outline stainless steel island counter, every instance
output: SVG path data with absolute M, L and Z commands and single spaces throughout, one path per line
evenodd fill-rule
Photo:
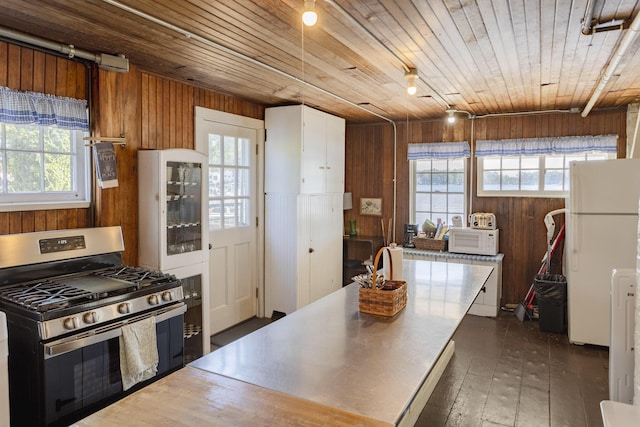
M 403 275 L 408 284 L 408 300 L 406 308 L 392 319 L 358 313 L 358 285 L 352 284 L 325 297 L 194 362 L 190 366 L 212 373 L 393 425 L 411 425 L 418 416 L 453 352 L 452 335 L 492 271 L 492 267 L 412 260 L 404 260 Z

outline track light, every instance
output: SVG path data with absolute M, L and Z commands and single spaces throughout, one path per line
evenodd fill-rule
M 315 0 L 304 0 L 304 10 L 302 16 L 303 23 L 308 26 L 312 26 L 316 24 L 317 20 L 317 14 L 315 10 Z
M 416 86 L 415 81 L 418 77 L 417 69 L 413 68 L 409 68 L 411 69 L 406 70 L 404 75 L 405 79 L 407 82 L 407 93 L 410 95 L 415 95 L 417 91 L 417 87 Z
M 456 121 L 455 112 L 455 110 L 451 109 L 447 109 L 446 111 L 448 114 L 447 121 L 452 124 L 453 123 Z

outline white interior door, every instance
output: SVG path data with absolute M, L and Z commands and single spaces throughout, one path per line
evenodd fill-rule
M 208 155 L 208 212 L 210 249 L 209 256 L 210 322 L 212 335 L 258 314 L 258 302 L 261 265 L 261 256 L 259 248 L 261 215 L 262 208 L 258 196 L 263 184 L 258 180 L 261 162 L 259 156 L 264 139 L 263 122 L 257 120 L 196 107 L 196 149 Z

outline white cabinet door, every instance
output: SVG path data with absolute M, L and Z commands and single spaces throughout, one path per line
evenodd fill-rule
M 265 167 L 264 176 L 266 194 L 283 193 L 299 193 L 301 182 L 300 168 L 302 144 L 301 138 L 302 134 L 302 120 L 300 106 L 285 106 L 285 107 L 266 108 L 265 113 L 266 139 L 265 144 Z
M 310 268 L 310 303 L 340 288 L 342 284 L 342 253 L 343 249 L 342 228 L 342 221 L 343 215 L 341 194 L 327 194 L 320 196 L 314 196 L 317 200 L 315 203 L 317 208 L 316 213 L 312 214 L 314 218 L 313 225 L 310 233 L 311 237 L 310 246 L 313 250 L 312 261 Z
M 299 199 L 299 218 L 298 237 L 300 242 L 298 253 L 297 309 L 327 295 L 341 287 L 342 273 L 342 224 L 341 195 L 337 194 L 301 195 Z
M 469 312 L 471 314 L 482 316 L 496 317 L 498 315 L 500 308 L 500 304 L 502 281 L 502 261 L 493 262 L 476 260 L 472 260 L 474 265 L 483 265 L 493 267 L 493 270 L 487 280 L 484 287 L 480 292 Z
M 326 122 L 326 192 L 333 193 L 340 193 L 344 192 L 345 157 L 345 121 L 341 118 L 333 116 L 328 116 Z
M 303 111 L 303 136 L 301 158 L 301 192 L 307 194 L 314 194 L 325 193 L 326 187 L 326 114 L 306 107 Z

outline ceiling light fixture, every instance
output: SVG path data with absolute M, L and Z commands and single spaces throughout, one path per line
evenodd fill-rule
M 312 26 L 316 24 L 317 20 L 317 14 L 315 10 L 315 0 L 304 0 L 304 10 L 302 16 L 303 23 L 308 26 Z
M 418 77 L 417 69 L 413 68 L 409 68 L 409 69 L 405 71 L 404 75 L 405 79 L 407 82 L 407 87 L 406 85 L 407 93 L 410 95 L 415 95 L 417 92 L 417 88 L 415 82 L 415 81 Z
M 448 115 L 447 120 L 447 122 L 451 124 L 455 122 L 456 120 L 455 113 L 456 111 L 452 109 L 447 109 L 446 111 Z

